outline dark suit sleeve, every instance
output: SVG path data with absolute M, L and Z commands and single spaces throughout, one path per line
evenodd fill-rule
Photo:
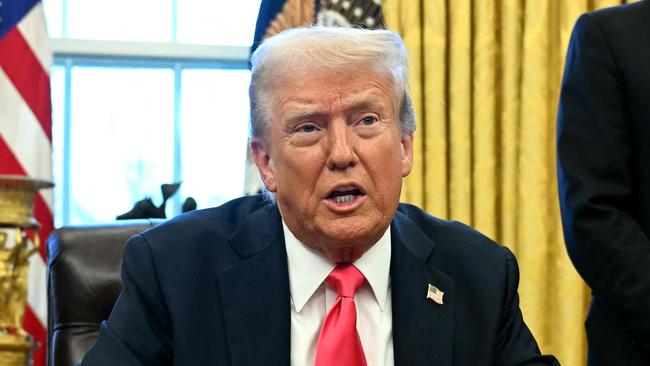
M 569 254 L 578 271 L 598 298 L 621 319 L 624 327 L 640 349 L 650 355 L 650 241 L 632 215 L 634 189 L 647 189 L 647 187 L 633 187 L 631 130 L 624 92 L 624 82 L 609 40 L 595 17 L 588 14 L 579 19 L 574 29 L 567 55 L 558 116 L 558 168 L 560 200 L 565 239 Z
M 499 331 L 497 337 L 495 365 L 517 365 L 521 366 L 526 365 L 530 366 L 535 365 L 560 365 L 554 356 L 546 355 L 541 355 L 537 344 L 532 334 L 524 322 L 522 314 L 519 306 L 518 288 L 519 280 L 519 272 L 517 263 L 515 257 L 507 248 L 503 247 L 505 254 L 506 277 L 505 281 L 506 287 L 501 316 L 499 322 Z
M 172 348 L 170 320 L 165 305 L 157 280 L 155 264 L 148 244 L 142 236 L 136 235 L 129 240 L 125 249 L 122 273 L 124 288 L 119 296 L 108 320 L 102 323 L 97 341 L 84 358 L 81 365 L 104 365 L 108 366 L 119 365 L 160 365 L 171 364 L 172 354 Z

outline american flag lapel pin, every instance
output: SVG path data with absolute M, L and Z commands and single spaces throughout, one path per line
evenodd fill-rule
M 443 300 L 444 292 L 439 289 L 436 287 L 430 284 L 428 284 L 427 294 L 426 298 L 429 299 L 438 304 L 441 305 L 443 304 Z

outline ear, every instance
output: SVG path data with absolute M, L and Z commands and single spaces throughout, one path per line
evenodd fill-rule
M 275 173 L 268 146 L 262 139 L 255 137 L 251 139 L 250 145 L 252 157 L 256 165 L 267 190 L 271 192 L 276 192 L 277 188 L 275 178 Z
M 413 134 L 409 134 L 401 138 L 402 175 L 403 178 L 409 175 L 412 169 L 413 163 Z

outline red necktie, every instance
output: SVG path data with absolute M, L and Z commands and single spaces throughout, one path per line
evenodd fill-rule
M 366 361 L 359 335 L 356 328 L 356 307 L 354 301 L 354 295 L 357 289 L 365 283 L 365 277 L 357 268 L 350 264 L 337 266 L 328 276 L 326 281 L 330 288 L 335 289 L 338 295 L 335 303 L 327 315 L 321 329 L 316 353 L 315 366 L 367 366 Z

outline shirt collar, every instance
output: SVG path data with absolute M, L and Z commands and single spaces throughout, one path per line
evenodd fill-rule
M 321 253 L 308 247 L 300 242 L 282 221 L 288 261 L 288 268 L 292 301 L 297 312 L 301 311 L 304 306 L 323 282 L 329 273 L 337 266 Z M 366 278 L 374 294 L 380 309 L 384 311 L 389 285 L 389 276 L 391 253 L 391 239 L 389 227 L 379 241 L 369 248 L 363 256 L 353 263 Z

